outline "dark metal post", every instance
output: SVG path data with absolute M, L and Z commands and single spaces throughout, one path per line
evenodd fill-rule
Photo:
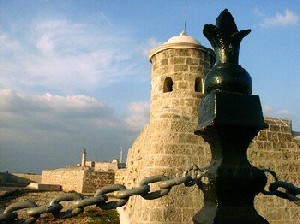
M 205 81 L 205 96 L 199 107 L 199 117 L 198 126 L 195 132 L 196 135 L 200 135 L 210 144 L 212 156 L 211 165 L 208 172 L 208 181 L 200 186 L 204 193 L 204 206 L 194 219 L 195 223 L 212 224 L 267 224 L 268 222 L 258 214 L 253 205 L 254 198 L 258 193 L 262 191 L 267 181 L 264 172 L 253 166 L 248 161 L 246 152 L 249 145 L 258 132 L 268 126 L 264 122 L 262 110 L 259 97 L 252 94 L 252 83 L 251 78 L 247 71 L 238 64 L 239 50 L 241 40 L 252 30 L 244 30 L 238 31 L 237 27 L 231 14 L 225 9 L 216 20 L 216 25 L 206 24 L 204 27 L 204 34 L 210 42 L 216 53 L 216 63 L 212 69 L 207 75 Z

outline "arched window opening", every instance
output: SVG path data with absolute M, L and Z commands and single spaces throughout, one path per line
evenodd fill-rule
M 199 92 L 203 93 L 203 79 L 199 77 L 196 77 L 195 82 L 195 92 Z
M 166 92 L 172 92 L 173 90 L 173 81 L 171 77 L 167 77 L 164 82 L 163 89 L 164 94 Z

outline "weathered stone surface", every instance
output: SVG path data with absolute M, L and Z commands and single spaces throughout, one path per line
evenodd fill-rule
M 151 81 L 152 83 L 150 117 L 150 123 L 144 129 L 133 144 L 127 156 L 127 171 L 117 172 L 115 179 L 121 183 L 125 183 L 128 187 L 133 185 L 131 177 L 135 178 L 135 184 L 144 177 L 153 175 L 162 174 L 173 176 L 180 170 L 185 170 L 188 165 L 192 163 L 196 163 L 202 166 L 208 165 L 209 160 L 205 161 L 204 159 L 205 150 L 209 151 L 207 144 L 203 142 L 202 138 L 193 134 L 194 129 L 197 123 L 197 118 L 198 104 L 202 97 L 202 92 L 195 92 L 195 87 L 196 77 L 204 79 L 204 69 L 203 64 L 209 64 L 209 56 L 205 62 L 202 60 L 206 50 L 200 46 L 196 48 L 186 49 L 166 49 L 158 53 L 151 57 L 152 68 Z M 200 191 L 193 189 L 180 186 L 172 190 L 168 197 L 161 198 L 154 201 L 146 201 L 140 197 L 132 197 L 126 206 L 126 211 L 129 215 L 132 224 L 159 223 L 191 223 L 192 217 L 202 204 L 203 195 Z M 171 77 L 173 81 L 173 90 L 170 92 L 163 92 L 164 81 L 167 77 Z M 165 68 L 153 67 L 159 64 Z M 168 58 L 168 64 L 157 61 L 166 61 Z M 146 211 L 147 215 L 141 215 L 145 213 Z
M 282 180 L 293 183 L 298 187 L 300 184 L 300 179 L 299 175 L 300 171 L 300 160 L 299 155 L 300 151 L 299 147 L 293 138 L 291 130 L 291 123 L 289 120 L 274 118 L 266 118 L 265 121 L 270 125 L 269 130 L 261 131 L 256 139 L 248 150 L 248 156 L 249 160 L 253 165 L 261 167 L 268 167 L 276 172 L 280 180 Z M 281 223 L 300 223 L 300 219 L 292 216 L 299 216 L 300 212 L 300 208 L 295 206 L 295 204 L 273 196 L 268 196 L 258 195 L 255 200 L 255 204 L 257 211 L 272 224 Z M 261 136 L 272 136 L 263 142 L 260 141 Z
M 197 124 L 198 116 L 198 105 L 203 96 L 202 92 L 195 92 L 195 77 L 203 78 L 214 61 L 211 51 L 201 47 L 195 47 L 189 49 L 167 48 L 151 56 L 152 69 L 151 78 L 151 92 L 150 123 L 145 126 L 128 152 L 126 164 L 126 170 L 116 171 L 115 182 L 125 184 L 127 188 L 136 187 L 139 181 L 146 176 L 162 174 L 174 176 L 179 171 L 185 170 L 188 165 L 195 163 L 201 167 L 207 166 L 211 158 L 209 146 L 202 138 L 193 134 Z M 247 152 L 249 160 L 253 166 L 269 168 L 276 171 L 280 179 L 300 186 L 300 140 L 295 140 L 292 134 L 291 121 L 277 118 L 266 118 L 265 122 L 269 124 L 269 129 L 260 132 L 252 143 Z M 126 206 L 126 211 L 130 218 L 132 224 L 159 224 L 192 223 L 192 218 L 203 206 L 203 193 L 195 187 L 189 188 L 178 186 L 172 190 L 168 196 L 152 201 L 147 201 L 138 196 L 132 196 Z M 291 203 L 272 196 L 266 196 L 259 194 L 255 199 L 255 209 L 272 224 L 293 223 L 299 223 L 300 208 Z M 173 81 L 173 90 L 169 92 L 163 92 L 163 85 L 166 77 L 171 77 Z
M 53 170 L 44 170 L 42 173 L 42 184 L 47 184 L 60 185 L 63 191 L 75 191 L 81 193 L 95 193 L 96 190 L 104 186 L 114 183 L 114 175 L 115 175 L 113 171 L 95 171 L 86 169 L 83 167 L 75 167 L 73 168 L 64 168 Z

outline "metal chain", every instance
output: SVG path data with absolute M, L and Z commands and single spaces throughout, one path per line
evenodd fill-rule
M 268 174 L 269 173 L 275 180 L 275 182 L 274 182 L 269 185 L 269 191 L 264 190 L 261 192 L 265 195 L 274 195 L 281 198 L 286 199 L 293 202 L 297 205 L 300 206 L 300 198 L 296 196 L 300 194 L 300 188 L 298 187 L 297 187 L 291 183 L 286 182 L 282 181 L 279 180 L 275 172 L 269 169 L 263 169 L 264 172 Z
M 55 196 L 47 206 L 38 206 L 35 202 L 29 201 L 22 201 L 13 203 L 6 208 L 3 214 L 0 214 L 0 222 L 10 222 L 16 220 L 20 223 L 24 223 L 28 224 L 35 223 L 38 218 L 40 218 L 41 214 L 50 213 L 56 218 L 63 219 L 70 218 L 84 212 L 85 207 L 94 205 L 102 209 L 113 209 L 124 206 L 132 195 L 139 195 L 147 200 L 153 200 L 167 195 L 174 186 L 182 184 L 188 187 L 190 187 L 201 182 L 201 178 L 204 177 L 208 169 L 207 167 L 201 168 L 194 164 L 191 164 L 186 170 L 181 177 L 173 177 L 173 178 L 162 175 L 146 177 L 141 180 L 136 188 L 128 189 L 123 185 L 119 184 L 114 184 L 106 186 L 100 189 L 97 189 L 93 197 L 85 198 L 80 194 L 76 193 L 66 193 L 61 195 Z M 24 209 L 25 209 L 26 214 L 30 216 L 29 220 L 22 219 L 18 219 L 18 211 Z M 64 201 L 72 201 L 70 208 L 62 212 L 64 206 L 60 203 Z M 151 192 L 150 184 L 157 184 L 159 189 Z M 118 199 L 110 201 L 109 196 Z

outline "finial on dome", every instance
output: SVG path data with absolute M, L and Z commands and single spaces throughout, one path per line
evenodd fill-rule
M 180 36 L 187 36 L 186 30 L 182 30 L 184 31 L 181 31 Z
M 187 5 L 186 0 L 184 2 L 184 12 L 183 10 L 184 18 L 184 29 L 181 33 L 180 36 L 185 35 L 186 35 L 187 25 Z

